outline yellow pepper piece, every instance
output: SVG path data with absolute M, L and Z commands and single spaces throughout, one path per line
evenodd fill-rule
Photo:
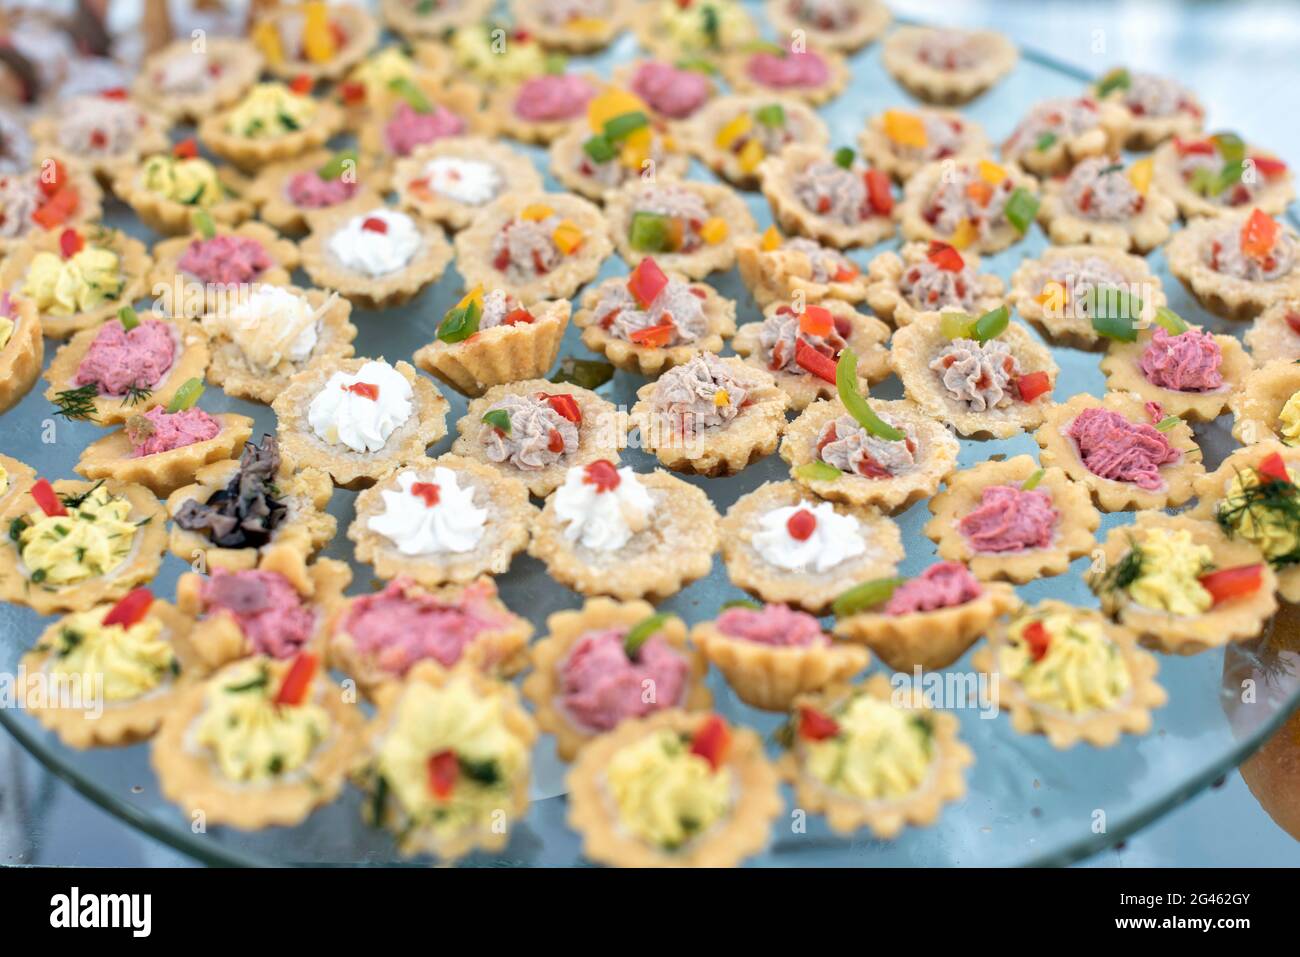
M 1147 157 L 1132 164 L 1127 173 L 1130 182 L 1138 193 L 1144 196 L 1148 193 L 1153 177 L 1153 157 Z
M 719 389 L 715 394 L 714 403 L 715 407 L 720 408 L 729 405 L 731 400 L 728 392 L 724 389 Z
M 773 251 L 779 248 L 782 244 L 782 238 L 780 233 L 773 224 L 763 233 L 761 241 L 761 247 L 763 251 Z
M 720 128 L 715 136 L 715 144 L 722 149 L 728 149 L 741 137 L 749 133 L 753 126 L 754 121 L 750 113 L 742 113 L 725 124 Z
M 568 220 L 564 220 L 557 225 L 552 234 L 552 240 L 560 251 L 566 255 L 572 254 L 581 246 L 585 238 L 581 229 L 574 223 Z
M 959 222 L 950 239 L 950 243 L 959 250 L 965 249 L 978 238 L 978 230 L 969 219 L 964 219 Z
M 748 173 L 753 172 L 764 159 L 766 155 L 762 145 L 758 139 L 750 139 L 741 150 L 737 157 L 738 164 L 743 172 Z
M 483 301 L 484 293 L 482 284 L 478 284 L 469 291 L 457 304 L 455 308 L 465 308 L 471 301 L 476 302 L 481 306 Z
M 252 34 L 252 39 L 255 45 L 263 55 L 269 65 L 276 66 L 284 63 L 284 56 L 279 32 L 272 22 L 264 20 L 256 25 Z
M 543 204 L 532 204 L 527 206 L 520 212 L 519 217 L 526 221 L 531 221 L 540 222 L 550 217 L 554 214 L 554 210 L 550 206 Z
M 567 21 L 567 27 L 576 32 L 588 34 L 598 34 L 606 29 L 607 22 L 604 18 L 594 17 L 578 16 Z
M 624 167 L 635 170 L 643 169 L 646 162 L 650 157 L 653 144 L 653 133 L 649 127 L 642 127 L 629 134 L 624 140 L 620 148 L 620 162 Z
M 923 119 L 916 114 L 892 109 L 884 113 L 884 130 L 888 138 L 900 146 L 922 148 L 927 145 L 928 140 Z
M 1068 293 L 1066 287 L 1061 283 L 1053 280 L 1046 283 L 1038 296 L 1034 300 L 1044 307 L 1045 312 L 1052 314 L 1063 312 L 1066 305 Z
M 320 0 L 313 0 L 304 5 L 305 16 L 302 39 L 304 55 L 312 63 L 326 63 L 333 59 L 337 52 L 337 46 L 330 26 L 326 4 Z
M 648 108 L 640 98 L 629 92 L 611 86 L 588 102 L 587 113 L 589 125 L 594 133 L 603 133 L 605 123 L 614 118 L 628 113 L 639 112 L 649 114 Z
M 709 244 L 716 244 L 726 240 L 728 233 L 728 226 L 727 221 L 719 217 L 711 217 L 702 224 L 699 231 L 701 237 Z
M 1002 166 L 987 160 L 981 160 L 978 164 L 978 171 L 980 176 L 983 180 L 991 185 L 999 185 L 1006 177 L 1006 171 Z

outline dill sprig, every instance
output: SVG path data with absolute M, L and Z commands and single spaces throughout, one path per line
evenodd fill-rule
M 1247 515 L 1256 528 L 1281 527 L 1300 536 L 1300 498 L 1297 485 L 1257 474 L 1258 483 L 1248 486 L 1237 471 L 1240 493 L 1221 503 L 1216 513 L 1216 521 L 1228 537 L 1234 537 Z M 1288 553 L 1269 557 L 1269 562 L 1276 567 L 1300 563 L 1300 543 Z
M 151 396 L 152 390 L 133 384 L 129 386 L 121 404 L 125 406 L 133 407 L 146 400 Z
M 63 493 L 59 493 L 59 497 L 64 507 L 70 511 L 79 509 L 105 482 L 101 479 L 84 492 L 76 495 Z
M 98 396 L 98 384 L 90 383 L 77 388 L 58 392 L 54 399 L 57 414 L 71 420 L 84 420 L 95 421 L 95 401 Z
M 1098 578 L 1095 591 L 1099 594 L 1125 590 L 1142 576 L 1145 558 L 1144 554 L 1132 535 L 1127 536 L 1129 543 L 1129 549 L 1120 559 Z

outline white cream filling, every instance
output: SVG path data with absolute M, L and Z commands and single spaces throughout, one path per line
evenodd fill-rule
M 312 400 L 308 409 L 308 422 L 317 436 L 329 444 L 341 444 L 358 453 L 372 453 L 383 449 L 390 435 L 411 417 L 413 409 L 411 384 L 387 362 L 371 360 L 364 363 L 355 375 L 338 370 L 332 374 L 321 391 Z M 378 388 L 372 399 L 365 391 L 367 386 Z
M 402 555 L 413 556 L 446 553 L 465 553 L 474 549 L 484 537 L 488 511 L 473 505 L 474 489 L 459 487 L 456 472 L 443 466 L 436 466 L 431 484 L 437 487 L 435 504 L 430 505 L 424 496 L 415 494 L 411 489 L 421 480 L 414 471 L 405 471 L 398 476 L 399 490 L 381 490 L 384 511 L 367 519 L 367 527 L 392 542 Z
M 415 255 L 421 244 L 421 236 L 412 218 L 403 213 L 388 209 L 378 208 L 351 217 L 346 224 L 329 238 L 327 245 L 329 251 L 345 268 L 374 277 L 388 275 L 405 267 Z M 385 225 L 384 231 L 364 227 L 368 220 L 382 221 Z
M 434 158 L 425 165 L 424 172 L 432 190 L 460 203 L 477 206 L 488 202 L 497 196 L 502 186 L 502 178 L 496 166 L 490 162 L 448 156 Z
M 759 518 L 760 531 L 753 536 L 753 545 L 765 562 L 776 567 L 789 570 L 824 572 L 864 553 L 867 547 L 858 520 L 837 512 L 829 502 L 814 504 L 804 502 L 797 505 L 780 507 L 768 511 Z M 803 510 L 809 511 L 815 519 L 815 528 L 806 540 L 797 540 L 789 533 L 788 522 L 795 513 Z
M 647 527 L 655 504 L 650 494 L 629 466 L 617 469 L 620 481 L 616 489 L 600 492 L 596 485 L 586 481 L 585 467 L 573 467 L 568 470 L 565 482 L 554 494 L 555 513 L 564 527 L 563 534 L 566 539 L 597 551 L 612 551 L 622 548 L 635 533 Z

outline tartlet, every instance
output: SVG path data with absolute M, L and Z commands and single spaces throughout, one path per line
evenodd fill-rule
M 133 210 L 143 223 L 155 231 L 168 235 L 187 235 L 193 228 L 193 214 L 198 209 L 204 210 L 215 223 L 231 226 L 237 225 L 254 215 L 255 205 L 245 194 L 249 183 L 231 166 L 215 167 L 200 157 L 161 153 L 149 158 L 139 167 L 124 167 L 115 174 L 112 192 Z M 163 189 L 160 184 L 177 184 L 181 177 L 192 177 L 197 183 L 197 194 L 183 194 L 176 189 Z
M 294 375 L 271 405 L 277 417 L 277 433 L 283 455 L 297 466 L 327 472 L 338 486 L 354 490 L 367 487 L 393 468 L 424 457 L 426 448 L 446 435 L 448 402 L 428 379 L 421 377 L 409 363 L 398 361 L 394 366 L 379 358 L 325 359 Z
M 756 232 L 755 222 L 744 201 L 725 185 L 693 181 L 673 181 L 665 178 L 652 181 L 634 180 L 605 196 L 605 224 L 620 256 L 631 268 L 651 256 L 664 270 L 699 279 L 717 271 L 728 271 L 735 263 L 737 241 Z M 640 240 L 639 223 L 665 222 L 658 244 Z M 670 243 L 668 234 L 680 229 L 681 242 Z
M 33 468 L 14 458 L 0 453 L 0 512 L 22 494 L 37 480 L 37 474 Z
M 1175 138 L 1158 147 L 1152 155 L 1154 166 L 1154 182 L 1162 192 L 1176 202 L 1184 217 L 1188 219 L 1258 207 L 1271 215 L 1281 215 L 1295 196 L 1293 175 L 1286 163 L 1272 153 L 1242 142 L 1240 137 L 1232 133 L 1218 133 L 1208 137 L 1182 140 Z M 1246 176 L 1246 160 L 1251 164 L 1253 176 Z
M 879 0 L 844 0 L 816 3 L 806 3 L 801 0 L 766 0 L 764 13 L 778 35 L 793 35 L 794 31 L 801 31 L 819 46 L 848 52 L 855 51 L 877 40 L 891 24 L 892 15 L 887 5 Z
M 1156 658 L 1138 647 L 1132 632 L 1113 623 L 1098 611 L 1078 608 L 1051 599 L 1022 610 L 1014 619 L 997 624 L 988 636 L 988 644 L 976 652 L 972 665 L 999 682 L 998 706 L 1010 712 L 1013 729 L 1022 734 L 1043 733 L 1054 748 L 1065 750 L 1082 741 L 1097 747 L 1108 747 L 1116 743 L 1122 733 L 1145 734 L 1151 727 L 1151 710 L 1164 705 L 1168 696 L 1155 679 L 1159 666 Z M 1053 641 L 1059 630 L 1076 638 L 1070 645 L 1062 646 Z M 1074 647 L 1074 655 L 1061 654 L 1059 662 L 1048 658 L 1057 647 Z M 1062 671 L 1074 663 L 1074 681 L 1066 683 Z M 1033 680 L 1033 692 L 1026 688 L 1025 679 Z M 1038 670 L 1038 661 L 1050 662 Z
M 399 205 L 452 230 L 462 229 L 470 224 L 478 210 L 504 192 L 540 192 L 543 187 L 541 176 L 527 157 L 503 144 L 478 137 L 449 137 L 419 148 L 393 165 L 392 179 Z
M 0 412 L 7 411 L 21 401 L 34 385 L 41 372 L 45 348 L 41 322 L 35 305 L 31 300 L 0 293 Z
M 765 602 L 787 604 L 815 615 L 826 614 L 835 598 L 858 582 L 892 576 L 905 555 L 900 532 L 894 521 L 871 508 L 822 501 L 793 481 L 766 483 L 739 498 L 727 511 L 721 523 L 722 554 L 730 582 Z
M 366 113 L 356 137 L 361 153 L 383 169 L 420 148 L 444 139 L 474 136 L 489 138 L 496 134 L 497 118 L 483 107 L 483 92 L 472 83 L 455 81 L 427 70 L 420 70 L 411 79 L 402 96 L 391 97 Z
M 882 252 L 871 260 L 865 275 L 867 280 L 866 301 L 875 315 L 899 328 L 909 325 L 919 317 L 938 312 L 957 312 L 980 315 L 995 309 L 1006 301 L 1002 279 L 980 272 L 980 257 L 973 252 L 961 253 L 948 244 L 937 242 L 907 242 L 897 251 Z
M 1161 413 L 1154 415 L 1140 398 L 1110 391 L 1101 399 L 1082 393 L 1048 409 L 1035 437 L 1041 449 L 1040 462 L 1044 467 L 1059 466 L 1070 478 L 1087 486 L 1101 512 L 1173 508 L 1186 502 L 1193 496 L 1193 483 L 1203 476 L 1202 453 L 1188 424 L 1182 420 L 1168 421 Z M 1094 461 L 1090 467 L 1081 456 L 1079 441 L 1086 440 L 1084 454 Z M 1092 470 L 1094 466 L 1112 474 L 1114 478 Z
M 863 155 L 873 168 L 881 169 L 902 184 L 926 164 L 947 159 L 985 156 L 991 152 L 992 145 L 980 124 L 952 110 L 922 107 L 911 110 L 892 108 L 871 116 L 857 140 Z
M 853 304 L 861 303 L 867 298 L 869 281 L 866 273 L 840 251 L 804 237 L 782 237 L 773 226 L 761 235 L 743 237 L 736 242 L 737 265 L 741 278 L 760 308 L 775 302 L 789 302 L 799 295 L 806 302 L 823 304 L 828 299 Z
M 632 12 L 631 26 L 640 45 L 662 59 L 673 62 L 686 58 L 709 58 L 740 49 L 758 39 L 758 29 L 749 12 L 739 0 L 716 0 L 708 6 L 688 4 L 684 7 L 676 0 L 652 0 L 636 5 Z
M 886 71 L 907 91 L 924 102 L 946 105 L 956 105 L 968 102 L 986 91 L 1014 68 L 1018 60 L 1018 49 L 1003 35 L 993 31 L 973 31 L 901 25 L 883 42 L 881 58 Z
M 32 121 L 30 131 L 40 155 L 59 154 L 74 156 L 106 183 L 111 180 L 114 171 L 123 166 L 138 163 L 141 157 L 166 149 L 171 145 L 167 133 L 170 123 L 165 116 L 128 99 L 87 93 L 73 96 L 65 95 L 50 112 Z
M 1300 443 L 1300 400 L 1294 403 L 1290 400 L 1300 391 L 1300 366 L 1288 356 L 1279 356 L 1248 372 L 1228 399 L 1227 405 L 1234 417 L 1232 436 L 1247 446 L 1266 439 L 1274 439 L 1288 445 Z
M 1101 76 L 1092 89 L 1099 99 L 1122 106 L 1129 114 L 1129 131 L 1124 145 L 1131 150 L 1149 150 L 1172 138 L 1193 138 L 1201 131 L 1205 110 L 1194 93 L 1169 77 L 1119 67 L 1111 70 Z
M 683 365 L 676 366 L 640 388 L 628 422 L 638 429 L 641 448 L 654 454 L 661 464 L 674 471 L 715 477 L 732 475 L 775 451 L 786 423 L 785 412 L 790 400 L 786 392 L 779 388 L 771 374 L 735 357 L 721 358 L 714 353 L 702 353 Z
M 178 39 L 147 56 L 132 86 L 132 94 L 151 108 L 174 122 L 199 120 L 241 98 L 256 83 L 264 62 L 262 56 L 252 43 L 234 38 L 207 36 L 199 48 L 192 38 Z
M 817 107 L 841 94 L 849 82 L 850 73 L 845 57 L 833 47 L 805 34 L 798 47 L 793 43 L 731 53 L 721 58 L 721 69 L 731 88 L 739 94 L 765 94 L 796 98 Z
M 1001 157 L 1040 177 L 1064 174 L 1086 159 L 1117 154 L 1127 137 L 1130 119 L 1128 111 L 1110 102 L 1099 101 L 1090 95 L 1048 99 L 1035 103 L 1001 146 Z
M 1126 167 L 1119 159 L 1106 156 L 1093 156 L 1079 162 L 1065 179 L 1046 181 L 1038 215 L 1052 242 L 1060 245 L 1089 244 L 1095 246 L 1110 246 L 1144 255 L 1169 239 L 1172 224 L 1178 217 L 1177 205 L 1152 182 L 1152 160 L 1140 159 Z
M 488 100 L 488 108 L 493 114 L 501 135 L 523 143 L 549 144 L 586 118 L 588 105 L 604 86 L 605 80 L 594 73 L 567 71 L 529 77 L 521 82 L 504 86 L 492 92 Z
M 587 122 L 572 121 L 567 130 L 551 140 L 549 147 L 549 172 L 563 187 L 596 202 L 603 201 L 607 193 L 632 184 L 685 177 L 689 164 L 689 157 L 669 129 L 668 122 L 652 116 L 649 107 L 638 97 L 615 86 L 608 86 L 586 104 Z
M 455 3 L 426 5 L 425 0 L 380 0 L 379 6 L 383 21 L 390 28 L 409 41 L 437 38 L 442 36 L 448 29 L 480 21 L 486 18 L 494 5 L 493 0 L 461 0 Z
M 763 753 L 762 739 L 750 729 L 726 724 L 719 716 L 673 709 L 627 723 L 586 746 L 566 778 L 569 795 L 568 824 L 582 836 L 584 856 L 596 863 L 626 867 L 729 867 L 760 851 L 768 843 L 770 827 L 783 808 L 776 772 Z M 670 815 L 655 821 L 650 812 L 667 802 Z M 622 801 L 613 796 L 613 774 Z M 702 810 L 707 817 L 701 822 L 694 815 Z M 667 786 L 684 778 L 681 788 Z
M 1032 225 L 1038 206 L 1038 183 L 1014 165 L 1001 165 L 986 159 L 964 158 L 926 164 L 908 180 L 894 214 L 904 240 L 939 241 L 951 244 L 964 253 L 967 249 L 980 254 L 996 253 L 1021 240 Z M 1017 219 L 1009 218 L 1009 209 Z
M 371 52 L 380 39 L 379 25 L 367 9 L 359 5 L 332 3 L 312 11 L 290 6 L 273 8 L 252 26 L 253 39 L 269 43 L 272 36 L 279 56 L 267 56 L 267 70 L 286 81 L 303 75 L 314 81 L 337 80 Z M 315 13 L 319 14 L 320 20 L 312 19 Z
M 544 562 L 552 579 L 585 595 L 607 595 L 623 600 L 643 598 L 653 601 L 663 600 L 709 572 L 719 544 L 719 517 L 705 491 L 661 470 L 637 475 L 628 467 L 617 468 L 605 459 L 569 469 L 564 484 L 551 494 L 534 528 L 528 554 Z
M 594 392 L 572 384 L 533 379 L 498 385 L 469 403 L 466 413 L 456 421 L 458 435 L 451 449 L 458 456 L 486 464 L 505 477 L 519 480 L 533 496 L 544 498 L 565 481 L 569 468 L 601 460 L 617 461 L 627 428 L 626 421 L 612 404 Z M 510 432 L 503 434 L 499 412 L 504 412 L 511 424 Z M 559 434 L 563 449 L 552 449 L 551 430 Z M 540 442 L 541 429 L 547 429 L 547 444 L 544 451 Z M 514 435 L 517 422 L 520 434 Z
M 590 741 L 628 721 L 671 709 L 698 711 L 710 709 L 713 699 L 703 680 L 709 667 L 703 655 L 688 642 L 687 629 L 681 619 L 670 615 L 657 616 L 651 604 L 640 600 L 621 602 L 601 597 L 588 599 L 581 608 L 556 612 L 546 618 L 547 634 L 530 648 L 531 670 L 522 685 L 523 694 L 533 705 L 533 712 L 541 730 L 554 735 L 559 759 L 570 763 Z
M 816 148 L 826 147 L 830 141 L 830 133 L 824 121 L 808 104 L 781 94 L 760 92 L 747 95 L 731 95 L 719 97 L 706 103 L 681 126 L 681 134 L 686 147 L 707 166 L 740 189 L 756 189 L 759 184 L 759 166 L 766 157 L 795 143 Z
M 574 53 L 590 53 L 604 48 L 630 24 L 633 5 L 629 0 L 594 0 L 580 4 L 576 9 L 571 4 L 531 0 L 512 0 L 509 4 L 510 13 L 517 28 L 535 37 L 544 47 Z
M 291 284 L 290 274 L 299 264 L 297 245 L 291 240 L 281 238 L 275 230 L 261 222 L 248 221 L 232 228 L 195 229 L 189 236 L 178 236 L 160 241 L 152 248 L 153 262 L 147 286 L 160 301 L 166 314 L 196 318 L 226 308 L 229 300 L 250 284 L 259 283 L 287 286 Z M 201 284 L 201 294 L 192 288 Z
M 1257 316 L 1243 336 L 1244 345 L 1257 365 L 1262 366 L 1274 360 L 1300 359 L 1300 296 L 1276 301 Z
M 358 495 L 355 505 L 356 516 L 346 534 L 354 542 L 356 560 L 372 565 L 379 580 L 408 579 L 428 588 L 448 583 L 463 585 L 485 575 L 505 574 L 515 555 L 526 547 L 536 513 L 524 484 L 476 460 L 449 453 L 436 459 L 417 458 L 383 475 L 375 485 Z
M 1169 269 L 1206 309 L 1227 319 L 1244 320 L 1253 318 L 1277 302 L 1300 296 L 1300 237 L 1292 227 L 1280 222 L 1257 207 L 1248 212 L 1229 213 L 1193 220 L 1171 239 L 1165 251 Z
M 1253 364 L 1237 339 L 1227 335 L 1213 335 L 1201 328 L 1183 322 L 1174 326 L 1183 331 L 1175 333 L 1159 324 L 1137 331 L 1134 342 L 1112 341 L 1101 365 L 1109 390 L 1130 393 L 1148 402 L 1156 402 L 1166 414 L 1182 416 L 1191 421 L 1214 421 L 1227 407 L 1230 400 L 1238 393 Z
M 339 131 L 343 122 L 342 112 L 328 100 L 316 100 L 294 92 L 282 84 L 264 83 L 254 87 L 239 101 L 200 120 L 197 128 L 199 138 L 212 152 L 246 172 L 256 172 L 268 164 L 290 159 L 320 148 Z M 265 132 L 268 128 L 263 112 L 280 118 L 284 130 Z
M 763 160 L 758 169 L 762 192 L 769 202 L 776 222 L 785 233 L 808 237 L 840 249 L 873 245 L 894 235 L 895 227 L 893 219 L 894 203 L 891 180 L 883 171 L 869 167 L 850 156 L 847 165 L 841 165 L 839 150 L 833 157 L 825 148 L 795 144 Z
M 19 249 L 23 243 L 50 233 L 61 234 L 66 227 L 78 227 L 101 220 L 103 193 L 90 169 L 72 158 L 60 156 L 48 156 L 39 165 L 0 175 L 0 213 L 5 214 L 0 229 L 0 254 L 8 255 Z
M 918 688 L 901 695 L 884 675 L 878 673 L 859 686 L 837 685 L 819 693 L 796 697 L 790 722 L 783 735 L 787 750 L 778 763 L 783 777 L 793 784 L 797 806 L 823 815 L 833 832 L 849 835 L 866 826 L 880 839 L 893 839 L 907 825 L 923 827 L 934 823 L 945 804 L 965 796 L 964 769 L 974 762 L 972 751 L 958 739 L 959 720 L 952 714 L 934 709 Z
M 389 177 L 372 159 L 346 151 L 331 154 L 328 150 L 318 150 L 298 157 L 262 167 L 247 188 L 247 196 L 258 206 L 258 218 L 286 235 L 301 235 L 309 230 L 313 219 L 321 213 L 347 204 L 348 208 L 371 208 L 382 204 Z
M 1032 456 L 1020 455 L 1001 461 L 986 461 L 950 475 L 946 489 L 931 498 L 928 505 L 934 516 L 925 524 L 924 533 L 937 544 L 938 557 L 967 565 L 977 579 L 988 581 L 1004 580 L 1021 584 L 1066 573 L 1072 560 L 1091 553 L 1101 518 L 1085 485 L 1071 480 L 1059 466 L 1040 469 Z

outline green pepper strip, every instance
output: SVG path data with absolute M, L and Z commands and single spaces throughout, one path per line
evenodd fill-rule
M 504 434 L 509 435 L 512 429 L 510 417 L 508 411 L 504 409 L 492 409 L 483 415 L 482 421 Z
M 175 393 L 166 408 L 166 412 L 174 414 L 193 407 L 205 391 L 205 386 L 200 378 L 190 378 Z
M 657 613 L 642 620 L 629 630 L 623 641 L 623 649 L 628 660 L 636 660 L 640 650 L 646 640 L 662 629 L 667 622 L 674 616 L 667 613 Z
M 846 409 L 855 420 L 872 435 L 891 441 L 902 441 L 905 437 L 904 433 L 890 425 L 880 418 L 870 406 L 859 390 L 857 372 L 857 358 L 852 349 L 844 348 L 836 365 L 836 385 L 839 396 Z
M 1188 331 L 1190 327 L 1186 321 L 1174 311 L 1165 306 L 1159 306 L 1156 311 L 1154 321 L 1168 332 L 1174 335 L 1180 335 Z
M 1005 331 L 1009 324 L 1010 312 L 1006 305 L 1002 305 L 980 316 L 975 322 L 972 333 L 974 339 L 981 342 L 987 341 L 995 338 Z
M 903 584 L 905 579 L 897 577 L 890 577 L 868 581 L 852 587 L 839 595 L 832 604 L 832 611 L 836 617 L 846 617 L 874 607 L 888 600 L 897 588 Z
M 1033 491 L 1045 476 L 1045 469 L 1039 468 L 1029 476 L 1021 486 L 1021 491 Z
M 140 320 L 136 310 L 129 306 L 123 306 L 118 311 L 118 318 L 124 330 L 129 331 L 139 326 Z

